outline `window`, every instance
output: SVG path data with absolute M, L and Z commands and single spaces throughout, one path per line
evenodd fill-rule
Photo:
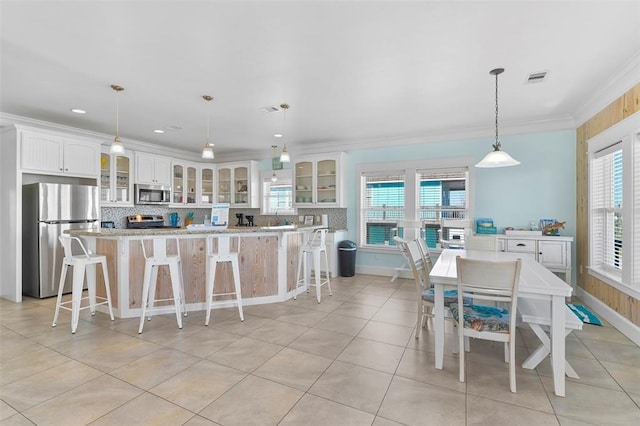
M 591 230 L 593 246 L 592 251 L 592 266 L 602 269 L 616 275 L 620 275 L 622 270 L 623 224 L 623 159 L 622 144 L 621 142 L 595 153 L 592 163 L 591 182 Z
M 412 224 L 409 239 L 416 231 L 415 223 L 422 224 L 420 235 L 431 249 L 438 248 L 440 241 L 452 239 L 463 243 L 465 229 L 469 227 L 469 159 L 445 159 L 436 161 L 429 160 L 395 164 L 380 163 L 360 165 L 359 245 L 364 248 L 381 248 L 394 245 L 393 240 L 394 235 L 406 236 L 403 224 Z
M 293 206 L 293 187 L 291 174 L 291 170 L 279 170 L 275 172 L 277 179 L 274 183 L 272 179 L 273 172 L 263 173 L 262 180 L 263 178 L 262 192 L 263 196 L 261 214 L 276 214 L 291 215 L 295 214 Z
M 640 298 L 640 137 L 638 131 L 638 119 L 634 121 L 632 116 L 599 134 L 588 142 L 589 160 L 589 265 L 588 270 L 590 274 L 633 297 Z
M 393 230 L 397 225 L 397 221 L 403 219 L 405 203 L 405 180 L 403 171 L 397 171 L 378 174 L 363 174 L 361 193 L 363 195 L 361 208 L 363 228 L 361 233 L 363 236 L 362 240 L 365 245 L 393 245 Z
M 439 242 L 443 240 L 452 241 L 457 240 L 462 244 L 464 240 L 465 229 L 469 227 L 467 211 L 467 183 L 468 173 L 466 169 L 455 170 L 449 169 L 442 170 L 433 169 L 431 170 L 418 170 L 419 178 L 419 218 L 425 224 L 424 237 L 429 248 L 437 248 Z

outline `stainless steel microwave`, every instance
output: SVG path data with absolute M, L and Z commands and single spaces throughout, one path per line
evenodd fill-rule
M 170 202 L 171 192 L 171 188 L 166 186 L 149 185 L 141 184 L 137 184 L 134 186 L 135 190 L 135 203 L 138 204 L 163 205 L 168 205 Z

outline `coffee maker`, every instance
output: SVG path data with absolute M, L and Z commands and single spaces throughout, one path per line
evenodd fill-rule
M 247 222 L 246 226 L 251 227 L 255 226 L 254 223 L 254 216 L 252 215 L 246 215 Z
M 245 226 L 244 221 L 244 217 L 243 213 L 236 213 L 235 215 L 238 220 L 236 226 L 240 227 L 241 226 Z

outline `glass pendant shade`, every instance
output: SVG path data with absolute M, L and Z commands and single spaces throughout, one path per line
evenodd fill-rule
M 276 182 L 278 180 L 277 176 L 275 172 L 273 172 L 271 179 L 272 182 Z
M 120 141 L 121 140 L 117 137 L 116 137 L 110 146 L 110 153 L 113 154 L 121 154 L 125 152 L 124 147 Z
M 286 147 L 286 143 L 283 148 L 283 150 L 280 156 L 280 162 L 285 163 L 287 163 L 291 161 L 291 159 Z
M 518 165 L 521 163 L 514 159 L 507 153 L 498 149 L 491 152 L 484 157 L 480 162 L 476 164 L 476 167 L 483 168 L 490 168 L 505 167 Z
M 202 158 L 205 159 L 214 159 L 215 157 L 214 158 L 213 144 L 206 143 L 202 150 Z

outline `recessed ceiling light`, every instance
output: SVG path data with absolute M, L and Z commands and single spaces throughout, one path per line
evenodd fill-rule
M 154 129 L 153 132 L 159 134 L 163 134 L 164 132 L 164 130 L 160 129 Z
M 78 114 L 86 114 L 86 111 L 81 109 L 74 108 L 70 110 L 73 111 L 71 112 Z
M 279 133 L 275 133 L 273 136 L 276 138 L 282 138 L 283 136 L 283 135 Z

